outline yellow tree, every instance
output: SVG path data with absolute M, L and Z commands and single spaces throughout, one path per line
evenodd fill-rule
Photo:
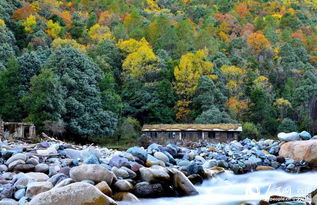
M 278 98 L 278 100 L 277 98 L 273 105 L 278 109 L 280 114 L 280 118 L 283 119 L 286 114 L 287 116 L 287 111 L 292 107 L 291 103 L 286 99 L 282 98 Z
M 174 68 L 174 74 L 176 82 L 175 83 L 175 89 L 177 94 L 179 95 L 180 99 L 177 103 L 176 107 L 178 111 L 176 118 L 179 119 L 185 119 L 190 112 L 189 108 L 194 94 L 198 84 L 199 79 L 204 75 L 205 75 L 215 80 L 216 76 L 212 74 L 213 72 L 213 64 L 206 59 L 206 54 L 205 50 L 199 50 L 195 53 L 187 53 L 181 57 L 179 65 Z
M 77 49 L 78 50 L 79 50 L 84 53 L 86 52 L 86 47 L 83 45 L 78 43 L 73 39 L 66 39 L 56 38 L 56 40 L 55 38 L 51 44 L 51 48 L 54 50 L 56 50 L 60 48 L 70 46 Z
M 48 20 L 46 24 L 47 28 L 46 33 L 54 39 L 58 37 L 58 35 L 61 31 L 62 28 L 57 21 L 55 24 L 52 20 L 49 20 L 49 22 Z
M 109 28 L 106 26 L 100 26 L 99 24 L 95 24 L 89 29 L 88 34 L 90 38 L 97 41 L 106 40 L 113 40 L 113 38 Z
M 124 77 L 131 76 L 137 79 L 142 80 L 143 80 L 145 75 L 155 72 L 159 72 L 160 70 L 159 62 L 159 58 L 156 56 L 148 42 L 143 38 L 139 41 L 138 41 L 134 39 L 130 39 L 126 41 L 121 41 L 117 44 L 120 49 L 126 52 L 126 54 L 127 54 L 122 66 L 124 73 Z
M 33 27 L 37 24 L 36 17 L 34 15 L 30 15 L 22 24 L 24 26 L 24 30 L 28 33 L 32 33 L 33 31 Z

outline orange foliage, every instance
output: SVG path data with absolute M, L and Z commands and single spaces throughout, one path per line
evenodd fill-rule
M 24 7 L 23 7 L 15 11 L 14 10 L 13 16 L 14 20 L 18 21 L 19 20 L 24 20 L 34 13 L 35 13 L 35 10 L 29 5 Z
M 264 33 L 257 32 L 252 34 L 248 37 L 247 41 L 251 49 L 257 54 L 259 54 L 264 48 L 268 48 L 270 46 L 270 42 L 269 41 L 263 34 Z
M 109 26 L 111 23 L 112 16 L 110 12 L 109 11 L 105 11 L 99 14 L 98 24 L 102 25 L 103 26 Z
M 292 38 L 295 38 L 300 40 L 305 43 L 306 41 L 305 34 L 304 36 L 303 32 L 299 31 L 297 32 L 296 32 L 292 34 Z
M 249 11 L 248 6 L 247 8 L 247 4 L 246 2 L 242 2 L 238 4 L 235 10 L 239 16 L 240 18 L 244 18 L 248 15 Z
M 248 101 L 246 100 L 240 100 L 239 101 L 238 96 L 232 96 L 234 97 L 230 97 L 227 102 L 227 106 L 229 110 L 232 114 L 237 115 L 241 113 L 247 109 L 248 107 Z

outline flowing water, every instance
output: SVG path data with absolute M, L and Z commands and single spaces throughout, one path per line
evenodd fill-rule
M 317 188 L 317 172 L 313 172 L 298 174 L 291 174 L 280 171 L 258 171 L 242 175 L 235 175 L 229 172 L 224 173 L 214 178 L 204 182 L 202 185 L 196 187 L 199 192 L 199 195 L 190 197 L 174 198 L 165 198 L 141 200 L 140 202 L 134 203 L 121 203 L 121 205 L 197 205 L 235 205 L 242 201 L 257 202 L 262 199 L 268 199 L 271 195 L 294 196 L 305 196 Z

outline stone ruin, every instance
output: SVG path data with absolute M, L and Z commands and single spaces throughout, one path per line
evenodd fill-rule
M 18 122 L 8 122 L 0 121 L 0 140 L 7 139 L 18 139 L 16 140 L 34 139 L 36 136 L 36 132 L 35 125 L 30 123 Z

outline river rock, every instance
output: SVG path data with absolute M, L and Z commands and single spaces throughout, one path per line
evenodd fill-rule
M 126 166 L 130 167 L 130 165 L 128 159 L 127 159 L 123 157 L 117 156 L 115 156 L 111 158 L 109 162 L 109 164 L 111 167 L 115 167 L 114 166 L 118 168 L 123 167 L 121 166 Z
M 0 172 L 4 172 L 8 170 L 8 167 L 5 165 L 0 165 Z
M 303 132 L 299 133 L 300 138 L 303 140 L 310 140 L 312 137 L 310 133 L 306 131 L 301 131 Z
M 119 180 L 115 182 L 114 187 L 120 192 L 128 192 L 132 190 L 133 188 L 133 186 L 129 181 L 125 180 Z
M 12 156 L 7 160 L 5 164 L 8 165 L 17 160 L 27 161 L 26 160 L 26 155 L 22 153 L 18 153 Z
M 0 201 L 0 205 L 18 205 L 18 202 L 12 199 L 3 199 Z
M 75 182 L 74 181 L 74 180 L 70 178 L 65 178 L 67 179 L 64 179 L 56 184 L 54 187 L 55 188 L 60 188 L 68 185 Z
M 134 193 L 137 197 L 144 198 L 156 198 L 161 196 L 164 195 L 164 191 L 163 186 L 159 183 L 151 184 L 147 182 L 141 182 L 136 184 L 134 189 Z
M 25 175 L 29 180 L 33 181 L 42 182 L 40 181 L 45 181 L 49 179 L 48 175 L 44 174 L 45 173 L 33 172 L 28 172 L 30 173 L 26 173 Z
M 143 149 L 139 147 L 135 147 L 137 146 L 130 148 L 125 152 L 130 153 L 138 158 L 143 161 L 146 161 L 147 157 L 147 152 Z
M 112 195 L 112 191 L 108 184 L 104 181 L 101 182 L 94 186 L 103 193 L 108 196 L 111 196 Z
M 35 167 L 35 171 L 37 172 L 41 172 L 45 173 L 49 171 L 49 166 L 47 164 L 41 163 L 39 165 L 38 163 Z
M 25 161 L 19 159 L 17 160 L 16 160 L 12 162 L 8 165 L 8 170 L 12 171 L 14 168 L 16 166 L 20 164 L 25 164 Z
M 17 165 L 13 168 L 15 172 L 29 172 L 34 171 L 35 166 L 32 164 L 19 164 Z
M 272 167 L 268 166 L 257 166 L 256 169 L 257 171 L 261 171 L 274 170 Z
M 144 181 L 150 182 L 161 181 L 168 181 L 170 178 L 169 174 L 168 174 L 164 168 L 160 167 L 150 168 L 145 168 L 145 167 L 138 170 L 140 171 L 141 179 Z
M 298 141 L 288 142 L 282 145 L 279 152 L 279 156 L 286 158 L 291 158 L 298 162 L 302 161 L 303 160 L 309 163 L 314 166 L 317 166 L 317 141 L 315 140 L 310 140 L 306 141 Z
M 51 189 L 50 191 L 44 192 L 36 196 L 30 201 L 29 205 L 60 205 L 64 204 L 71 205 L 89 205 L 87 204 L 96 205 L 116 205 L 116 202 L 112 200 L 112 199 L 105 195 L 94 186 L 86 183 L 78 182 L 63 187 Z
M 32 182 L 34 183 L 30 183 L 27 185 L 26 196 L 31 198 L 36 195 L 40 193 L 45 192 L 53 188 L 53 184 L 50 182 Z
M 73 167 L 70 171 L 70 177 L 75 181 L 81 181 L 87 179 L 94 180 L 92 181 L 98 182 L 105 181 L 109 184 L 112 184 L 112 182 L 114 178 L 114 174 L 103 167 L 99 165 L 91 164 L 84 164 L 82 165 L 77 167 Z
M 278 138 L 282 141 L 295 141 L 300 140 L 300 136 L 299 133 L 295 132 L 287 133 L 282 132 L 278 134 Z
M 164 162 L 169 162 L 169 159 L 164 153 L 160 152 L 156 152 L 153 154 L 155 155 L 153 156 L 159 160 L 163 161 Z
M 114 200 L 119 201 L 135 202 L 138 202 L 139 200 L 134 194 L 127 192 L 120 192 L 116 193 L 113 197 Z
M 112 171 L 115 175 L 117 178 L 121 178 L 124 179 L 129 178 L 130 174 L 129 176 L 129 172 L 122 168 L 113 167 L 112 170 Z
M 14 194 L 14 198 L 18 200 L 19 200 L 23 197 L 24 197 L 26 192 L 25 189 L 21 189 L 17 190 Z
M 26 162 L 28 164 L 32 164 L 36 166 L 38 163 L 39 165 L 39 161 L 35 158 L 31 157 L 33 158 L 29 158 Z
M 170 170 L 173 175 L 173 182 L 174 186 L 178 191 L 181 195 L 189 196 L 193 195 L 197 195 L 198 193 L 198 192 L 194 186 L 190 181 L 183 173 L 178 170 L 174 168 L 170 169 Z

